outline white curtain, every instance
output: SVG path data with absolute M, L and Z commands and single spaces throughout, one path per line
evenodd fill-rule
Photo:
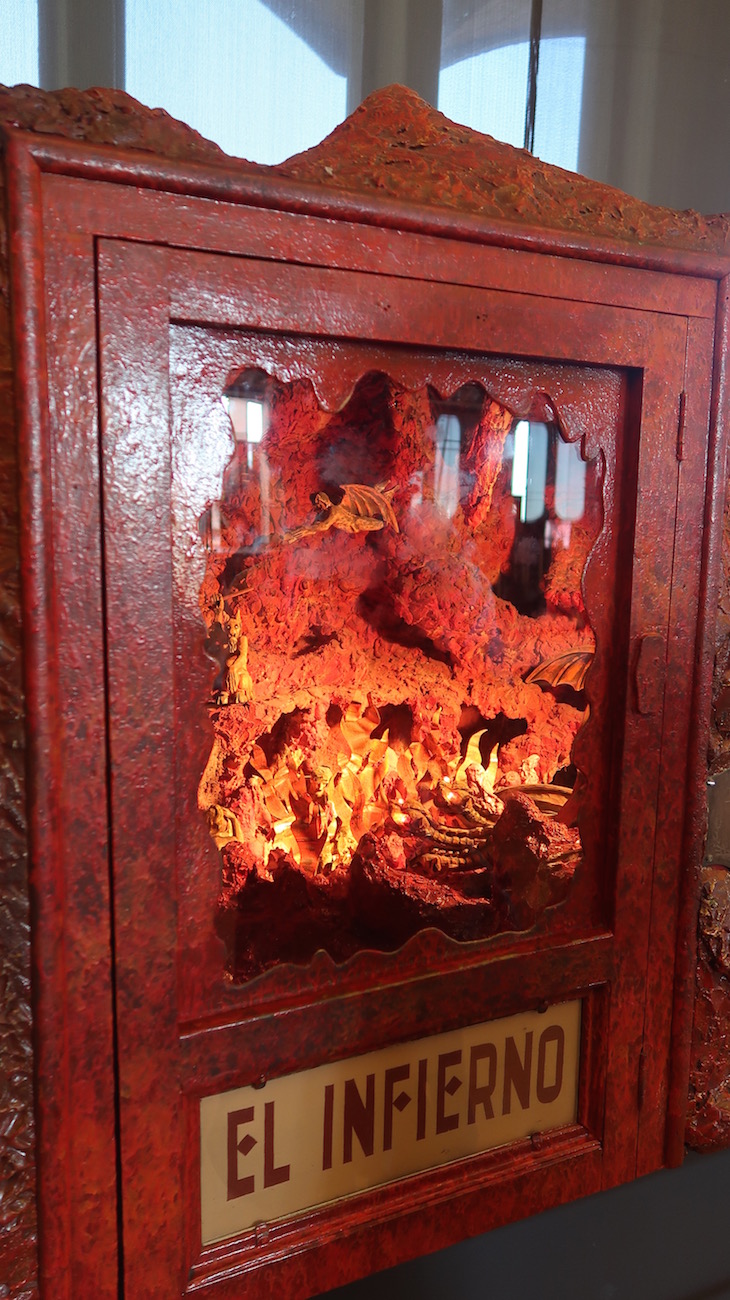
M 228 153 L 272 163 L 319 141 L 374 87 L 399 79 L 456 119 L 520 146 L 524 138 L 530 32 L 535 0 L 125 0 L 0 0 L 0 81 L 58 86 L 121 85 L 147 104 L 164 107 L 222 145 Z M 721 0 L 542 0 L 534 127 L 534 151 L 546 161 L 577 170 L 656 203 L 709 211 L 730 210 L 730 171 L 725 167 L 730 133 L 730 78 L 726 69 L 730 39 L 730 2 Z

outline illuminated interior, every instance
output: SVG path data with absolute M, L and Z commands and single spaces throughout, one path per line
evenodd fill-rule
M 393 950 L 423 928 L 434 927 L 460 941 L 531 928 L 544 912 L 565 900 L 581 857 L 573 741 L 586 715 L 584 683 L 595 645 L 580 592 L 583 568 L 601 527 L 600 461 L 585 462 L 556 426 L 517 418 L 474 381 L 445 396 L 428 387 L 409 392 L 381 373 L 364 375 L 341 411 L 322 410 L 309 380 L 281 383 L 260 370 L 243 371 L 223 396 L 236 442 L 220 496 L 200 521 L 209 555 L 201 599 L 213 669 L 209 707 L 214 742 L 199 788 L 199 802 L 222 860 L 221 913 L 230 943 L 230 975 L 242 980 L 279 961 L 308 962 L 319 947 L 340 961 L 365 948 Z

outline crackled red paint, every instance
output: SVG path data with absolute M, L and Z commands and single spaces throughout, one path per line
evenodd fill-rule
M 22 554 L 32 890 L 35 896 L 36 1064 L 42 1294 L 68 1298 L 117 1295 L 115 1142 L 120 1140 L 126 1285 L 131 1294 L 178 1295 L 206 1281 L 218 1296 L 255 1295 L 311 1294 L 399 1259 L 680 1159 L 686 1105 L 696 884 L 682 866 L 699 858 L 722 502 L 728 220 L 659 211 L 452 124 L 401 87 L 376 93 L 320 147 L 273 169 L 231 162 L 192 131 L 114 91 L 44 93 L 24 88 L 0 92 L 8 174 L 14 325 L 18 439 L 4 426 L 3 492 L 20 464 L 22 516 L 2 536 L 11 722 L 2 731 L 10 925 L 2 931 L 2 963 L 14 992 L 0 1049 L 13 1090 L 0 1104 L 14 1119 L 14 1174 L 1 1185 L 12 1296 L 33 1288 L 35 1238 L 23 786 L 15 555 Z M 300 966 L 278 959 L 256 980 L 225 979 L 227 932 L 218 915 L 222 865 L 195 793 L 211 749 L 212 666 L 200 602 L 207 564 L 198 521 L 220 492 L 231 439 L 219 396 L 245 366 L 258 366 L 285 384 L 313 383 L 319 409 L 340 410 L 364 376 L 378 370 L 410 393 L 430 382 L 443 395 L 476 376 L 487 394 L 513 417 L 553 420 L 605 467 L 604 524 L 585 573 L 583 595 L 597 645 L 586 689 L 591 712 L 572 754 L 587 787 L 580 827 L 585 861 L 561 905 L 468 943 L 420 926 L 398 951 L 306 952 Z M 234 1244 L 201 1251 L 197 1191 L 197 1098 L 469 1022 L 576 995 L 585 997 L 580 1122 L 569 1130 L 248 1234 Z M 723 1015 L 722 877 L 705 881 L 691 1132 L 704 1143 L 726 1141 L 722 1081 L 727 1049 L 708 1046 Z M 115 1128 L 112 976 L 116 985 L 121 1138 Z M 108 837 L 114 857 L 115 971 L 111 956 Z M 304 501 L 313 479 L 284 526 L 311 524 Z M 8 326 L 0 320 L 0 363 L 7 382 Z
M 31 1016 L 30 1001 L 30 934 L 27 877 L 27 827 L 24 797 L 25 779 L 17 489 L 18 462 L 13 423 L 13 377 L 10 332 L 7 255 L 0 255 L 0 677 L 2 696 L 0 715 L 0 980 L 4 1010 L 0 1032 L 0 1123 L 6 1160 L 0 1180 L 0 1274 L 11 1296 L 31 1293 L 36 1277 L 36 1236 Z M 4 178 L 0 172 L 0 210 L 4 210 L 5 191 Z M 0 242 L 5 233 L 0 220 Z
M 706 218 L 697 213 L 657 208 L 604 185 L 545 164 L 526 151 L 507 146 L 468 127 L 455 124 L 423 102 L 416 93 L 398 85 L 371 94 L 320 146 L 289 159 L 274 169 L 278 174 L 332 189 L 377 195 L 454 211 L 462 220 L 467 213 L 528 227 L 559 230 L 593 238 L 626 241 L 636 250 L 643 245 L 726 253 L 730 236 L 730 219 L 726 214 Z

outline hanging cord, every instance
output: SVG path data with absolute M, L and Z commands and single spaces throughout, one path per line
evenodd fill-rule
M 534 151 L 535 124 L 537 93 L 537 86 L 542 17 L 542 0 L 532 0 L 530 28 L 530 45 L 524 135 L 524 146 L 530 153 Z

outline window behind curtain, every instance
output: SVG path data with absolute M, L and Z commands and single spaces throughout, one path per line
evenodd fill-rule
M 443 0 L 441 67 L 438 90 L 438 108 L 451 118 L 518 147 L 524 144 L 527 106 L 532 0 Z M 547 35 L 544 23 L 539 48 L 535 121 L 534 153 L 545 161 L 574 171 L 578 165 L 585 42 L 585 35 Z M 546 18 L 552 19 L 549 3 L 544 10 Z
M 360 93 L 365 19 L 377 11 L 355 0 L 126 0 L 125 88 L 143 103 L 162 107 L 218 143 L 226 153 L 272 164 L 317 143 L 341 121 Z M 532 0 L 443 0 L 440 75 L 432 97 L 450 118 L 519 146 L 524 138 Z M 543 32 L 540 47 L 535 124 L 535 152 L 543 159 L 573 170 L 577 168 L 585 41 L 578 12 L 585 0 L 543 0 Z M 38 83 L 38 0 L 0 0 L 0 81 Z M 65 27 L 71 47 L 87 35 L 87 0 L 65 0 Z M 112 21 L 112 0 L 96 0 L 93 12 L 97 28 Z
M 514 145 L 523 146 L 528 77 L 531 0 L 489 0 L 468 4 L 461 0 L 444 0 L 442 25 L 441 62 L 438 90 L 438 108 L 454 120 Z
M 37 0 L 0 0 L 0 83 L 10 86 L 23 83 L 38 85 L 39 65 L 38 47 L 39 39 Z
M 125 89 L 145 104 L 162 107 L 216 142 L 228 153 L 264 163 L 275 163 L 318 142 L 342 120 L 347 112 L 348 65 L 362 3 L 342 4 L 335 0 L 303 0 L 275 6 L 256 0 L 148 0 L 126 0 Z M 286 18 L 273 11 L 281 8 Z
M 542 36 L 540 45 L 535 122 L 534 153 L 544 161 L 572 171 L 578 171 L 584 66 L 586 49 L 585 36 Z

